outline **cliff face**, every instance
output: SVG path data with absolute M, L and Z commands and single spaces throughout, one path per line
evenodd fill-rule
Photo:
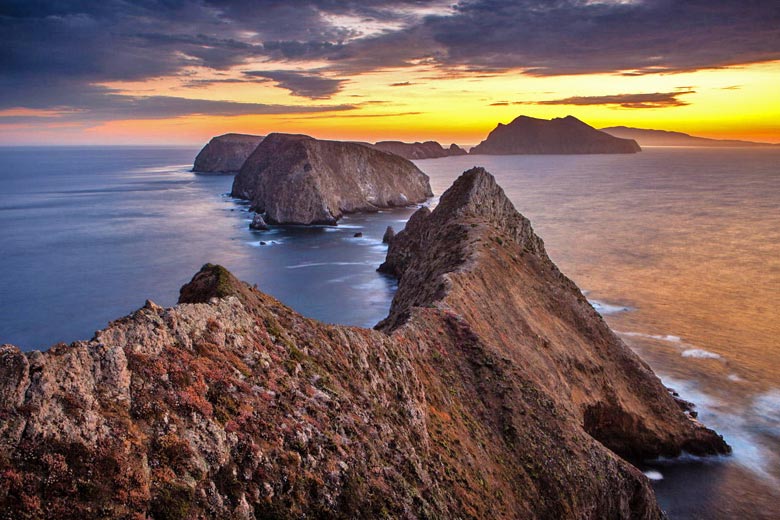
M 262 140 L 262 136 L 239 134 L 230 133 L 212 138 L 208 144 L 197 154 L 192 171 L 199 173 L 236 173 Z
M 444 148 L 438 142 L 432 141 L 410 143 L 406 143 L 398 141 L 382 141 L 374 144 L 373 148 L 398 155 L 411 160 L 435 158 L 439 158 L 456 155 L 466 155 L 467 152 L 454 143 L 448 148 Z
M 265 212 L 265 218 L 269 223 L 292 224 L 335 223 L 345 213 L 376 210 L 384 207 L 401 206 L 422 202 L 432 195 L 428 177 L 408 160 L 355 143 L 317 140 L 307 136 L 283 134 L 268 135 L 247 160 L 233 183 L 232 196 L 251 200 L 254 211 Z
M 635 153 L 641 151 L 639 145 L 631 139 L 621 139 L 600 131 L 571 116 L 549 120 L 538 119 L 525 116 L 520 116 L 507 125 L 500 124 L 478 145 L 471 149 L 470 154 L 510 155 L 515 154 L 596 154 Z
M 71 518 L 114 517 L 193 518 L 206 516 L 229 518 L 659 518 L 663 517 L 645 476 L 615 453 L 631 456 L 722 453 L 729 449 L 721 438 L 686 415 L 650 370 L 610 331 L 573 284 L 554 267 L 526 219 L 516 212 L 488 172 L 474 168 L 459 178 L 434 211 L 420 210 L 391 242 L 386 269 L 401 277 L 389 317 L 375 330 L 326 325 L 300 316 L 274 299 L 236 280 L 226 269 L 208 264 L 181 291 L 179 306 L 166 310 L 151 303 L 97 333 L 93 340 L 26 355 L 9 345 L 0 349 L 0 518 Z

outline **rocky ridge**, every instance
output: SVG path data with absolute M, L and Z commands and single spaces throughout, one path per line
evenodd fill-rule
M 267 136 L 246 161 L 234 181 L 232 191 L 234 197 L 251 200 L 253 210 L 264 215 L 265 221 L 271 224 L 336 224 L 343 214 L 412 204 L 422 202 L 432 195 L 428 177 L 409 161 L 399 156 L 379 151 L 357 143 L 318 140 L 308 136 L 275 133 Z
M 0 518 L 196 518 L 203 517 L 258 518 L 663 518 L 646 477 L 623 458 L 728 452 L 721 437 L 689 417 L 645 364 L 614 335 L 573 284 L 548 259 L 543 244 L 486 171 L 477 168 L 464 173 L 444 195 L 435 210 L 421 209 L 391 241 L 384 270 L 399 276 L 399 288 L 387 319 L 374 330 L 328 325 L 304 318 L 278 301 L 241 282 L 220 266 L 207 265 L 181 290 L 179 306 L 165 310 L 149 301 L 142 309 L 112 323 L 91 340 L 26 354 L 6 344 L 0 353 Z
M 515 154 L 601 154 L 634 153 L 642 151 L 636 141 L 629 139 L 621 139 L 600 131 L 572 116 L 547 120 L 523 116 L 519 116 L 507 125 L 499 123 L 486 139 L 470 150 L 470 154 L 508 155 Z
M 263 138 L 262 136 L 230 133 L 212 138 L 197 155 L 194 162 L 193 171 L 197 173 L 237 173 L 245 161 L 252 153 Z
M 445 157 L 450 156 L 465 155 L 468 153 L 456 144 L 451 144 L 449 148 L 445 148 L 437 142 L 433 141 L 407 143 L 399 141 L 381 141 L 371 145 L 376 149 L 402 156 L 407 159 L 414 160 Z

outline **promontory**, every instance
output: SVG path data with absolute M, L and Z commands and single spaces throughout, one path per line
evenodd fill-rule
M 5 518 L 335 518 L 660 519 L 664 516 L 647 478 L 628 461 L 686 453 L 705 455 L 729 452 L 724 439 L 695 420 L 644 363 L 614 334 L 573 283 L 548 258 L 543 243 L 486 170 L 476 168 L 462 174 L 432 212 L 421 208 L 390 244 L 384 270 L 398 277 L 398 289 L 387 318 L 374 330 L 326 324 L 306 318 L 215 265 L 206 265 L 181 290 L 178 306 L 166 309 L 152 303 L 98 331 L 92 340 L 54 346 L 46 352 L 23 353 L 9 344 L 0 348 L 0 510 Z
M 634 140 L 618 138 L 596 129 L 572 116 L 547 120 L 523 116 L 519 116 L 507 125 L 499 123 L 486 139 L 470 150 L 470 154 L 510 155 L 515 154 L 611 154 L 634 153 L 642 150 Z
M 315 139 L 304 135 L 274 133 L 268 135 L 245 162 L 233 183 L 232 196 L 251 201 L 253 211 L 264 214 L 265 221 L 271 224 L 334 224 L 346 213 L 369 211 L 423 202 L 432 195 L 428 177 L 408 160 L 397 155 L 376 150 L 363 144 Z
M 199 152 L 194 162 L 193 171 L 197 173 L 236 173 L 262 140 L 263 136 L 229 133 L 211 139 L 207 145 Z

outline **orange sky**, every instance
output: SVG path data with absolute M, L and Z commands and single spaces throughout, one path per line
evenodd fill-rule
M 3 45 L 10 53 L 7 78 L 0 85 L 0 144 L 161 144 L 201 145 L 214 135 L 230 132 L 252 133 L 293 132 L 324 138 L 359 140 L 437 140 L 443 143 L 477 144 L 500 122 L 507 123 L 520 114 L 543 118 L 572 115 L 598 128 L 618 125 L 678 131 L 705 137 L 780 142 L 780 60 L 780 50 L 764 36 L 778 34 L 767 18 L 769 3 L 741 11 L 726 1 L 677 7 L 689 10 L 687 20 L 664 3 L 647 3 L 640 0 L 607 0 L 559 3 L 458 1 L 387 2 L 341 5 L 312 1 L 299 4 L 274 3 L 264 12 L 249 2 L 233 9 L 208 2 L 185 2 L 186 9 L 167 11 L 169 4 L 116 12 L 96 9 L 63 14 L 19 11 L 1 20 Z M 302 56 L 279 54 L 272 45 L 289 45 Z M 62 51 L 51 50 L 36 31 L 51 37 Z M 582 31 L 573 44 L 566 37 Z

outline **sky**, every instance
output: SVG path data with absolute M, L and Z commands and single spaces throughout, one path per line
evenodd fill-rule
M 434 139 L 444 143 L 477 144 L 498 124 L 523 115 L 545 118 L 573 115 L 596 127 L 620 125 L 680 131 L 706 137 L 780 142 L 780 3 L 776 0 L 300 0 L 99 0 L 1 0 L 0 5 L 0 145 L 35 144 L 202 144 L 212 136 L 233 131 L 261 135 L 276 132 L 304 133 L 322 138 L 374 141 L 388 139 L 411 141 Z

